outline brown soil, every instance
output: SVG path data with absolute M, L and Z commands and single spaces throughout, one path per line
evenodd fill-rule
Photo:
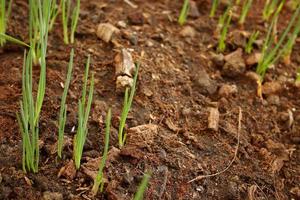
M 272 85 L 279 82 L 280 89 L 265 95 L 263 100 L 256 96 L 256 82 L 247 77 L 245 72 L 233 77 L 226 76 L 226 72 L 214 62 L 212 57 L 217 41 L 213 36 L 218 18 L 209 19 L 210 1 L 206 0 L 196 1 L 200 13 L 199 17 L 189 19 L 185 26 L 179 26 L 176 20 L 181 7 L 181 1 L 162 0 L 158 1 L 135 0 L 139 8 L 133 8 L 121 0 L 102 1 L 98 0 L 83 0 L 78 30 L 76 35 L 74 72 L 68 99 L 68 118 L 65 133 L 68 139 L 73 139 L 72 127 L 76 126 L 77 104 L 80 93 L 86 56 L 90 54 L 92 58 L 91 70 L 95 72 L 96 83 L 89 127 L 88 139 L 84 149 L 83 164 L 101 156 L 103 148 L 105 114 L 108 107 L 112 107 L 113 115 L 110 145 L 110 153 L 114 154 L 108 161 L 104 173 L 107 180 L 103 193 L 91 198 L 90 193 L 93 181 L 82 168 L 72 177 L 66 175 L 58 178 L 59 171 L 72 160 L 72 144 L 64 148 L 64 157 L 60 161 L 52 150 L 57 139 L 57 125 L 61 94 L 71 47 L 64 45 L 60 20 L 55 24 L 54 30 L 50 33 L 47 72 L 47 89 L 40 124 L 41 155 L 39 172 L 35 174 L 30 173 L 24 174 L 21 165 L 22 156 L 21 137 L 15 115 L 19 110 L 19 102 L 21 98 L 21 79 L 23 48 L 9 44 L 5 46 L 0 55 L 0 199 L 47 199 L 47 194 L 56 199 L 74 199 L 131 199 L 145 171 L 152 171 L 152 176 L 144 199 L 183 199 L 300 199 L 300 133 L 300 92 L 290 80 L 295 80 L 296 66 L 300 64 L 300 47 L 299 42 L 295 44 L 291 64 L 287 65 L 280 63 L 268 71 L 265 80 Z M 121 47 L 130 48 L 135 60 L 141 63 L 139 74 L 137 91 L 127 124 L 127 128 L 143 125 L 149 130 L 144 137 L 136 133 L 129 135 L 125 146 L 120 152 L 112 147 L 118 147 L 117 138 L 117 130 L 124 95 L 116 92 L 115 81 L 114 56 Z M 8 33 L 27 42 L 27 1 L 14 0 Z M 129 22 L 117 39 L 119 47 L 103 42 L 97 37 L 95 32 L 99 23 L 106 22 L 116 25 L 119 21 Z M 229 31 L 243 30 L 248 31 L 261 30 L 261 39 L 266 29 L 261 19 L 262 2 L 257 0 L 244 27 L 233 25 Z M 211 108 L 217 108 L 220 113 L 219 126 L 217 131 L 208 128 L 209 112 Z M 187 183 L 200 175 L 207 175 L 219 172 L 225 169 L 233 158 L 239 141 L 238 152 L 233 164 L 222 174 Z M 236 87 L 237 91 L 226 93 L 219 91 L 225 84 Z M 239 47 L 229 40 L 225 55 L 235 51 Z M 182 36 L 182 30 L 189 25 L 194 29 L 194 35 Z M 206 87 L 200 82 L 204 73 L 208 74 Z M 241 130 L 238 131 L 239 119 L 239 107 L 242 111 Z M 222 6 L 218 10 L 217 17 L 225 10 Z M 278 28 L 287 23 L 288 15 Z M 254 71 L 254 67 L 247 66 L 247 71 Z M 38 75 L 38 67 L 34 72 Z M 285 8 L 285 13 L 290 12 Z

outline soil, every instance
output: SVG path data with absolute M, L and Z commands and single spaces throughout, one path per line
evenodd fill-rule
M 189 17 L 187 23 L 183 26 L 178 25 L 177 20 L 182 2 L 167 0 L 151 1 L 137 0 L 131 1 L 139 7 L 135 8 L 120 0 L 82 0 L 79 24 L 74 45 L 64 45 L 60 16 L 50 34 L 47 61 L 47 88 L 40 121 L 40 164 L 38 173 L 23 173 L 22 168 L 22 143 L 16 116 L 21 98 L 21 77 L 24 48 L 9 43 L 1 49 L 0 60 L 0 199 L 103 199 L 122 200 L 132 199 L 145 171 L 151 171 L 151 179 L 144 198 L 149 200 L 156 199 L 180 199 L 184 200 L 197 199 L 300 199 L 300 89 L 294 85 L 297 67 L 300 63 L 300 45 L 298 41 L 295 45 L 290 64 L 277 63 L 275 68 L 268 70 L 263 87 L 263 98 L 257 97 L 257 83 L 248 75 L 255 70 L 255 64 L 251 66 L 242 63 L 249 57 L 245 52 L 235 52 L 245 44 L 235 35 L 227 40 L 225 56 L 234 53 L 242 58 L 234 62 L 219 60 L 215 57 L 217 40 L 214 34 L 217 26 L 218 16 L 226 10 L 224 5 L 220 5 L 215 18 L 209 18 L 210 1 L 206 0 L 195 1 L 199 12 L 197 17 Z M 121 48 L 128 48 L 135 61 L 140 62 L 137 91 L 127 122 L 128 138 L 124 147 L 118 151 L 117 131 L 123 100 L 123 94 L 116 91 L 114 57 Z M 72 140 L 75 133 L 73 129 L 77 123 L 77 105 L 80 94 L 85 61 L 88 54 L 92 57 L 91 69 L 95 74 L 95 90 L 89 125 L 89 134 L 84 150 L 81 169 L 74 172 L 72 161 Z M 62 160 L 58 159 L 55 151 L 58 130 L 57 123 L 61 97 L 63 90 L 61 86 L 65 78 L 71 48 L 75 49 L 73 77 L 67 101 L 68 107 L 67 121 L 65 133 L 68 143 L 64 149 Z M 89 165 L 102 156 L 104 136 L 104 119 L 108 107 L 112 108 L 112 127 L 110 145 L 110 155 L 104 171 L 106 181 L 103 192 L 94 197 L 89 193 L 93 184 L 92 174 L 98 169 Z M 8 25 L 8 34 L 28 42 L 28 10 L 27 1 L 14 0 L 12 10 L 12 15 Z M 259 39 L 263 39 L 266 31 L 265 25 L 261 18 L 263 2 L 256 0 L 244 26 L 239 26 L 234 18 L 229 33 L 261 31 Z M 116 26 L 120 20 L 126 23 L 126 27 L 122 28 L 114 43 L 106 43 L 97 37 L 96 32 L 98 24 L 107 22 Z M 282 30 L 288 22 L 289 15 L 282 15 L 278 28 Z M 217 175 L 200 179 L 189 183 L 194 178 L 221 172 Z M 38 75 L 39 70 L 36 66 L 33 74 Z M 289 10 L 286 6 L 283 12 L 287 14 Z M 259 48 L 255 46 L 254 51 L 259 53 Z

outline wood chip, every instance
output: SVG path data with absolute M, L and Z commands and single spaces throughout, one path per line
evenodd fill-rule
M 219 121 L 219 114 L 220 116 L 218 109 L 216 108 L 211 108 L 213 107 L 209 108 L 208 126 L 208 128 L 214 130 L 214 131 L 218 131 Z
M 135 65 L 133 61 L 132 55 L 130 53 L 127 49 L 123 48 L 115 57 L 114 62 L 115 60 L 115 72 L 116 76 L 123 75 L 121 76 L 126 75 L 130 77 L 132 77 L 135 69 Z

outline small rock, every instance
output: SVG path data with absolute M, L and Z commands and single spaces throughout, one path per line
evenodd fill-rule
M 217 88 L 217 87 L 216 83 L 212 80 L 211 80 L 209 76 L 206 72 L 205 70 L 201 70 L 198 74 L 197 72 L 195 79 L 194 77 L 195 85 L 197 86 L 201 93 L 207 93 L 212 94 L 216 92 Z
M 119 92 L 123 91 L 126 87 L 132 87 L 133 83 L 133 79 L 131 77 L 125 76 L 118 76 L 116 82 L 116 90 Z
M 133 25 L 143 25 L 144 23 L 144 18 L 142 13 L 140 12 L 137 12 L 133 13 L 129 15 L 128 16 L 127 18 L 130 24 Z
M 142 91 L 147 97 L 151 97 L 153 94 L 153 93 L 148 87 L 144 87 L 142 90 Z
M 147 40 L 146 42 L 146 46 L 151 47 L 155 46 L 154 45 L 154 44 L 151 40 Z
M 191 108 L 183 108 L 182 111 L 182 115 L 186 116 L 186 117 L 191 115 L 192 113 L 192 112 Z
M 252 53 L 246 60 L 246 64 L 247 66 L 251 66 L 257 64 L 261 58 L 262 54 L 260 53 Z
M 126 22 L 124 21 L 118 21 L 117 24 L 118 27 L 121 28 L 126 28 L 127 26 Z
M 188 13 L 190 17 L 196 18 L 200 16 L 200 13 L 198 9 L 197 4 L 195 1 L 190 0 L 189 3 L 189 13 Z
M 107 43 L 109 43 L 112 39 L 114 35 L 120 32 L 119 29 L 112 25 L 113 24 L 107 23 L 102 23 L 98 25 L 97 31 L 96 33 L 98 37 L 99 38 L 106 42 Z
M 219 108 L 215 108 L 211 107 L 212 108 L 209 108 L 208 126 L 208 128 L 214 130 L 214 131 L 218 131 L 219 119 L 219 114 L 220 116 L 218 109 Z
M 256 73 L 252 71 L 248 71 L 246 74 L 246 78 L 247 77 L 253 81 L 255 81 L 257 83 L 259 80 L 260 82 L 260 76 Z
M 55 192 L 54 192 L 47 191 L 43 193 L 43 200 L 63 200 L 63 195 L 61 193 Z
M 269 104 L 279 106 L 280 104 L 280 99 L 278 95 L 271 95 L 267 97 L 267 100 Z
M 222 67 L 224 64 L 224 55 L 222 54 L 216 54 L 212 53 L 212 57 L 211 58 L 214 64 L 218 67 Z
M 272 81 L 274 82 L 267 82 L 262 85 L 262 92 L 264 95 L 268 95 L 275 94 L 279 92 L 283 89 L 282 85 L 278 82 Z
M 225 84 L 221 86 L 218 93 L 220 97 L 227 97 L 233 94 L 236 94 L 238 92 L 237 87 L 236 85 L 231 85 Z
M 129 42 L 133 45 L 137 45 L 138 41 L 138 39 L 137 35 L 131 32 L 127 31 L 122 31 L 122 35 L 125 39 L 129 40 Z
M 228 35 L 228 44 L 229 42 L 232 46 L 236 47 L 239 47 L 244 48 L 246 45 L 247 37 L 248 33 L 244 31 L 235 30 L 235 31 L 230 32 Z
M 73 160 L 70 160 L 65 166 L 61 168 L 58 174 L 58 178 L 62 176 L 63 176 L 69 179 L 69 180 L 73 180 L 75 178 L 76 174 L 76 170 L 75 165 Z
M 183 37 L 195 37 L 196 33 L 196 31 L 193 27 L 189 26 L 185 26 L 180 32 L 179 34 Z
M 226 76 L 233 78 L 239 76 L 245 72 L 246 68 L 246 66 L 244 60 L 242 56 L 242 49 L 240 48 L 234 52 L 225 56 L 225 60 L 226 62 L 224 66 L 223 67 L 222 73 L 225 77 Z

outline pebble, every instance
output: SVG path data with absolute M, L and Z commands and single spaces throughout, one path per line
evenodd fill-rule
M 238 92 L 237 87 L 238 86 L 234 85 L 225 84 L 221 86 L 218 93 L 220 97 L 227 97 L 231 95 L 236 94 Z
M 154 45 L 154 44 L 151 40 L 147 40 L 146 42 L 146 46 L 149 47 L 153 47 Z
M 212 53 L 212 57 L 211 58 L 214 64 L 218 67 L 222 67 L 224 64 L 224 55 L 222 54 L 216 54 Z
M 111 41 L 113 36 L 118 33 L 119 33 L 119 29 L 112 25 L 113 24 L 107 23 L 102 23 L 98 25 L 97 31 L 96 33 L 98 37 L 99 38 L 106 42 L 107 43 Z
M 257 64 L 261 58 L 262 54 L 260 53 L 252 53 L 246 60 L 246 64 L 247 66 L 251 66 Z
M 268 95 L 275 94 L 279 92 L 283 89 L 282 86 L 283 85 L 278 82 L 274 81 L 270 82 L 267 82 L 262 85 L 262 92 L 264 95 Z
M 196 33 L 196 31 L 193 27 L 189 26 L 185 26 L 180 32 L 179 34 L 183 37 L 195 37 Z
M 196 76 L 194 82 L 195 80 L 195 84 L 199 89 L 201 93 L 207 93 L 212 94 L 216 92 L 217 88 L 217 87 L 216 83 L 212 80 L 211 80 L 209 76 L 206 72 L 207 71 L 201 70 Z
M 242 56 L 242 49 L 240 48 L 234 52 L 225 56 L 225 60 L 226 62 L 224 66 L 223 65 L 222 74 L 225 76 L 233 78 L 239 76 L 245 72 L 246 68 L 246 66 L 244 60 Z
M 271 95 L 267 97 L 267 100 L 269 104 L 279 106 L 280 104 L 280 99 L 278 95 Z
M 128 16 L 127 18 L 129 23 L 132 25 L 143 25 L 144 23 L 144 18 L 142 13 L 140 12 L 137 12 L 133 13 L 129 15 Z
M 126 22 L 124 21 L 118 21 L 117 23 L 117 27 L 122 28 L 124 28 L 124 30 L 127 26 Z

